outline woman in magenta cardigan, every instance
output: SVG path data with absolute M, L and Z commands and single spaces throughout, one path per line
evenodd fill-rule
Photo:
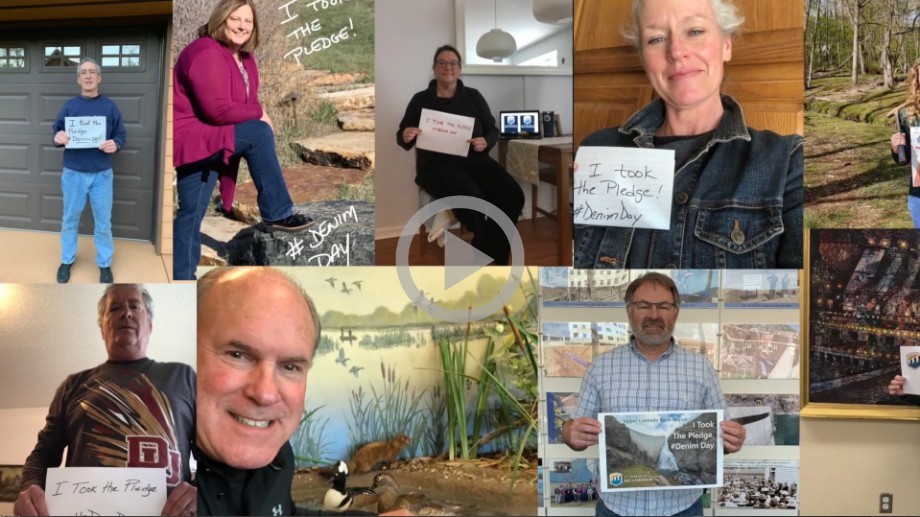
M 195 279 L 195 270 L 200 259 L 201 225 L 216 183 L 220 179 L 224 208 L 230 210 L 239 160 L 245 158 L 258 193 L 257 201 L 264 224 L 270 230 L 298 231 L 314 223 L 311 218 L 295 212 L 275 151 L 272 121 L 260 105 L 258 96 L 259 78 L 257 66 L 252 53 L 259 43 L 258 21 L 253 0 L 220 0 L 206 24 L 199 29 L 199 37 L 182 51 L 175 66 L 174 95 L 174 162 L 178 178 L 178 209 L 174 224 L 174 278 L 178 280 Z

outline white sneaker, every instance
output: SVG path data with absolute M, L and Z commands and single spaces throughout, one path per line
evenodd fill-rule
M 444 233 L 446 231 L 454 224 L 455 220 L 453 212 L 450 210 L 445 210 L 435 214 L 428 233 L 428 241 L 433 242 L 437 240 L 440 246 L 443 247 Z

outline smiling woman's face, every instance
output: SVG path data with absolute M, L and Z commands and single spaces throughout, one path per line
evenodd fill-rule
M 456 82 L 460 75 L 462 68 L 460 64 L 459 57 L 453 52 L 449 50 L 442 50 L 437 56 L 434 66 L 434 73 L 437 80 L 442 83 L 449 83 Z
M 641 58 L 648 77 L 655 91 L 671 109 L 687 109 L 718 104 L 720 89 L 724 73 L 724 63 L 731 60 L 732 40 L 722 33 L 710 0 L 644 0 L 639 14 L 639 37 Z
M 226 39 L 229 43 L 238 48 L 246 44 L 250 39 L 254 25 L 254 15 L 252 9 L 249 5 L 243 5 L 232 12 L 225 22 L 224 30 Z

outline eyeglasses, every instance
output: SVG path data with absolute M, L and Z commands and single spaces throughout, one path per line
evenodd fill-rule
M 437 60 L 436 62 L 437 66 L 439 66 L 443 68 L 450 68 L 459 67 L 460 65 L 459 61 L 451 61 Z
M 650 311 L 652 307 L 655 307 L 659 312 L 668 313 L 676 311 L 678 307 L 676 304 L 669 302 L 658 302 L 656 303 L 644 301 L 635 301 L 629 303 L 628 306 L 634 307 L 641 312 L 646 312 Z

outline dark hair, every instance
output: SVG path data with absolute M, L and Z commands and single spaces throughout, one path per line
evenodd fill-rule
M 439 47 L 434 54 L 433 61 L 433 66 L 437 66 L 437 58 L 440 53 L 444 51 L 448 51 L 452 52 L 457 56 L 459 64 L 462 68 L 462 58 L 458 50 L 454 46 L 446 44 Z
M 207 23 L 198 28 L 198 37 L 208 36 L 215 40 L 227 45 L 229 42 L 226 37 L 225 31 L 226 23 L 232 13 L 244 5 L 248 5 L 252 9 L 253 15 L 253 25 L 252 32 L 249 39 L 240 49 L 240 51 L 247 52 L 252 52 L 259 46 L 259 23 L 254 0 L 220 0 L 214 9 Z
M 314 356 L 320 342 L 321 325 L 317 310 L 312 299 L 298 282 L 285 272 L 279 269 L 271 267 L 221 267 L 208 272 L 197 281 L 197 306 L 199 311 L 203 306 L 203 301 L 208 291 L 222 278 L 230 273 L 240 273 L 247 269 L 271 275 L 284 280 L 302 296 L 308 307 L 310 315 L 314 325 L 315 333 L 315 340 L 313 344 L 313 352 Z
M 675 305 L 680 306 L 680 298 L 678 290 L 674 281 L 670 276 L 656 272 L 649 272 L 640 276 L 631 282 L 627 289 L 624 297 L 627 305 L 631 303 L 635 291 L 644 284 L 653 284 L 668 289 L 672 294 Z

